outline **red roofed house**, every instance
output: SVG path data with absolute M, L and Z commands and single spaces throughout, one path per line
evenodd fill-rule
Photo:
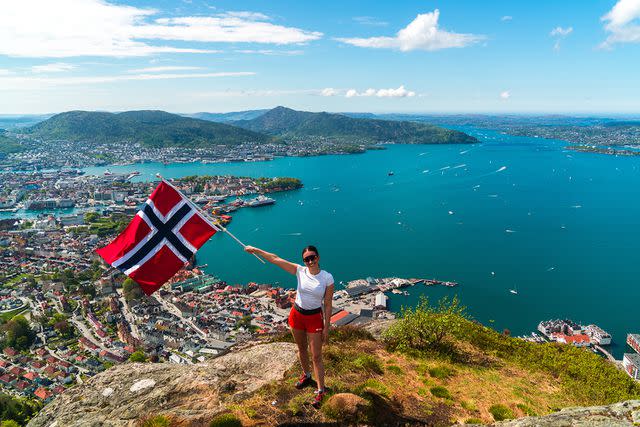
M 9 364 L 7 361 L 0 359 L 0 368 L 7 368 L 5 367 L 9 366 Z
M 577 347 L 586 347 L 591 345 L 591 341 L 589 336 L 585 334 L 570 335 L 560 334 L 555 334 L 557 342 L 565 344 L 571 344 Z
M 35 372 L 28 372 L 24 374 L 23 377 L 32 382 L 36 380 L 40 376 Z
M 338 312 L 331 317 L 330 321 L 332 324 L 343 318 L 349 314 L 347 311 L 343 310 L 342 310 Z
M 53 393 L 49 390 L 43 387 L 39 387 L 34 393 L 37 397 L 46 402 L 50 400 L 53 396 Z
M 4 383 L 8 385 L 12 384 L 16 381 L 16 377 L 14 375 L 10 374 L 5 374 L 1 376 L 0 377 L 0 382 Z
M 29 389 L 33 386 L 28 382 L 23 380 L 18 380 L 14 386 L 17 390 L 21 391 L 25 392 L 24 391 Z
M 59 394 L 63 393 L 66 389 L 64 386 L 58 385 L 59 386 L 55 386 L 52 390 L 55 394 Z
M 13 366 L 13 367 L 9 369 L 9 372 L 17 377 L 20 377 L 25 371 L 19 367 L 17 366 Z
M 11 358 L 13 358 L 19 354 L 20 353 L 11 347 L 7 347 L 4 349 L 4 353 Z
M 41 372 L 44 367 L 46 367 L 46 364 L 42 361 L 41 361 L 38 360 L 31 363 L 31 366 L 38 371 Z

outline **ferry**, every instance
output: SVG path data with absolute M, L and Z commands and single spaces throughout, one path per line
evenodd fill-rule
M 260 195 L 255 198 L 248 201 L 247 204 L 250 207 L 255 207 L 273 204 L 275 203 L 275 200 L 271 198 L 267 197 L 263 195 Z

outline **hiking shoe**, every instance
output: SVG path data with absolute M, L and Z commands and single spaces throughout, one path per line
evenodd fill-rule
M 307 386 L 311 383 L 312 379 L 311 380 L 311 375 L 307 375 L 306 373 L 303 373 L 300 377 L 298 381 L 296 382 L 295 386 L 297 389 L 301 389 Z
M 315 397 L 313 403 L 312 401 L 312 406 L 316 409 L 320 409 L 323 400 L 327 393 L 325 388 L 325 390 L 319 391 L 321 390 L 316 390 L 315 393 Z

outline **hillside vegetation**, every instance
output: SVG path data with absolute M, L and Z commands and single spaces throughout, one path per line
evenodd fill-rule
M 8 136 L 4 131 L 5 130 L 0 129 L 0 159 L 8 154 L 23 151 L 24 147 L 15 139 Z
M 475 143 L 477 139 L 462 132 L 446 129 L 428 124 L 404 121 L 396 121 L 349 117 L 341 114 L 335 114 L 323 112 L 317 113 L 298 111 L 283 107 L 277 107 L 251 120 L 241 120 L 230 123 L 252 131 L 280 136 L 286 139 L 292 139 L 308 137 L 320 137 L 342 139 L 358 139 L 369 142 L 385 142 L 433 144 L 460 143 Z
M 245 425 L 315 423 L 339 420 L 356 424 L 393 425 L 406 423 L 414 425 L 450 425 L 455 422 L 486 423 L 531 415 L 543 415 L 571 406 L 601 405 L 640 397 L 640 385 L 607 361 L 587 350 L 555 344 L 534 344 L 500 334 L 469 319 L 457 301 L 444 301 L 434 308 L 425 300 L 415 309 L 404 311 L 401 317 L 378 340 L 364 329 L 346 326 L 333 331 L 324 356 L 331 396 L 319 412 L 311 408 L 312 389 L 296 390 L 294 384 L 299 371 L 298 367 L 291 369 L 288 380 L 271 383 L 253 396 L 231 407 L 227 417 L 235 417 Z M 290 340 L 290 334 L 284 334 L 279 339 Z
M 161 111 L 149 111 L 145 110 L 119 113 L 74 111 L 58 114 L 27 129 L 26 132 L 44 140 L 61 140 L 106 143 L 133 142 L 152 147 L 184 146 L 195 147 L 205 147 L 218 144 L 233 145 L 249 142 L 259 143 L 266 142 L 271 139 L 267 136 L 229 125 L 182 116 Z

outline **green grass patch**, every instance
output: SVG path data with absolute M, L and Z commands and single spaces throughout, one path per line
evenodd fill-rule
M 449 367 L 445 366 L 439 366 L 429 369 L 429 372 L 428 370 L 430 376 L 439 379 L 446 379 L 454 375 L 455 374 L 455 370 Z
M 514 415 L 510 408 L 504 405 L 500 404 L 496 404 L 489 407 L 489 411 L 492 415 L 496 421 L 500 421 L 508 419 L 513 419 Z
M 18 315 L 26 311 L 28 311 L 29 307 L 28 306 L 24 306 L 17 309 L 0 314 L 0 319 L 2 322 L 6 322 L 10 320 L 17 315 Z
M 437 386 L 430 388 L 430 390 L 431 394 L 439 398 L 449 399 L 453 398 L 452 397 L 448 389 L 442 386 Z
M 287 404 L 287 409 L 291 414 L 293 416 L 298 416 L 304 412 L 304 405 L 309 401 L 309 397 L 305 395 L 298 395 L 289 400 Z
M 229 413 L 225 413 L 217 416 L 210 422 L 209 427 L 242 427 L 241 421 L 233 414 Z
M 379 359 L 373 355 L 367 354 L 359 354 L 351 363 L 354 368 L 361 370 L 365 370 L 372 373 L 381 374 L 383 373 L 383 368 L 381 363 Z
M 478 418 L 470 418 L 465 421 L 465 424 L 478 424 L 482 425 L 484 424 L 482 420 Z
M 403 375 L 403 371 L 399 366 L 395 365 L 387 365 L 386 370 L 387 368 L 387 371 L 392 373 L 396 375 Z
M 467 410 L 468 411 L 475 411 L 478 409 L 474 402 L 472 401 L 464 400 L 460 402 L 460 403 L 463 409 Z
M 528 406 L 522 403 L 520 403 L 516 405 L 520 410 L 528 416 L 537 416 L 537 413 L 534 411 Z
M 164 415 L 157 415 L 153 416 L 146 417 L 138 422 L 138 427 L 170 427 L 174 425 L 174 419 Z
M 366 394 L 366 392 L 374 392 L 378 394 L 386 397 L 390 397 L 391 393 L 388 387 L 380 381 L 370 378 L 356 387 L 353 393 L 360 395 Z

